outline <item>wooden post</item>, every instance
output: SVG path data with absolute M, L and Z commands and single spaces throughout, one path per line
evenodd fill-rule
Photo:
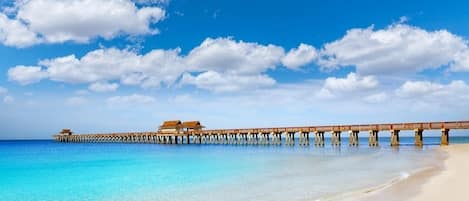
M 393 129 L 389 132 L 391 132 L 391 146 L 399 146 L 400 144 L 399 134 L 400 130 L 397 130 Z
M 263 145 L 265 142 L 265 137 L 264 133 L 260 132 L 258 133 L 260 134 L 256 134 L 260 136 L 258 144 L 259 144 Z
M 416 129 L 414 130 L 415 134 L 415 145 L 418 146 L 422 146 L 423 144 L 423 129 Z
M 341 131 L 332 131 L 331 141 L 331 145 L 334 146 L 340 146 L 341 144 Z
M 301 145 L 305 145 L 305 136 L 303 131 L 299 131 L 299 143 L 300 147 Z
M 290 132 L 290 145 L 295 145 L 295 132 Z
M 306 132 L 302 131 L 301 133 L 300 131 L 300 135 L 301 139 L 300 137 L 301 140 L 300 145 L 305 145 L 303 146 L 309 145 L 309 132 Z
M 280 133 L 282 132 L 278 133 L 278 140 L 279 140 L 278 144 L 281 145 L 282 141 L 282 133 Z
M 449 129 L 447 129 L 443 128 L 442 130 L 441 128 L 441 145 L 448 145 L 449 143 Z
M 304 141 L 303 140 L 304 145 L 309 145 L 309 132 L 303 132 L 303 139 Z
M 324 131 L 315 131 L 315 146 L 323 146 L 325 145 L 324 138 Z
M 359 145 L 359 141 L 358 136 L 359 131 L 354 130 L 350 130 L 352 131 L 349 131 L 350 136 L 349 141 L 349 146 L 357 146 Z
M 370 146 L 374 147 L 379 146 L 378 130 L 370 130 L 369 133 L 369 146 Z

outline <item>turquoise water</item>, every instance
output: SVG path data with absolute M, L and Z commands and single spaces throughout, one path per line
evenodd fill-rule
M 343 138 L 344 145 L 340 149 L 327 146 L 323 148 L 293 146 L 194 145 L 123 144 L 67 144 L 50 141 L 0 141 L 0 200 L 18 201 L 51 200 L 176 200 L 313 200 L 363 188 L 378 185 L 397 177 L 403 177 L 420 168 L 437 164 L 443 155 L 436 149 L 437 145 L 429 145 L 419 148 L 412 146 L 413 138 L 401 138 L 402 146 L 396 149 L 388 146 L 389 138 L 380 138 L 381 146 L 377 148 L 368 148 L 365 138 L 361 139 L 362 145 L 356 149 L 346 146 L 347 138 Z M 469 137 L 452 137 L 451 143 L 469 143 Z M 426 137 L 425 144 L 438 144 L 439 138 Z

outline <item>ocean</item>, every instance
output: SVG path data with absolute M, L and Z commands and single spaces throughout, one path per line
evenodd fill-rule
M 342 147 L 331 147 L 328 138 L 325 147 L 273 145 L 196 145 L 127 144 L 111 143 L 59 143 L 49 140 L 11 141 L 0 141 L 0 201 L 30 201 L 59 200 L 70 201 L 74 200 L 103 201 L 142 201 L 146 200 L 169 201 L 211 201 L 267 200 L 271 201 L 320 200 L 346 196 L 350 192 L 380 185 L 398 179 L 404 179 L 419 170 L 440 164 L 445 155 L 438 150 L 440 137 L 424 137 L 426 145 L 420 148 L 413 146 L 413 137 L 401 137 L 401 145 L 397 148 L 389 147 L 389 138 L 380 137 L 380 146 L 376 148 L 368 147 L 366 138 L 360 138 L 360 147 L 348 147 L 348 138 L 342 138 Z M 450 143 L 469 143 L 469 137 L 450 137 Z

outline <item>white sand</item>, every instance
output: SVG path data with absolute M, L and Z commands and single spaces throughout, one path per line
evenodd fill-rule
M 344 199 L 347 200 L 374 201 L 378 200 L 387 201 L 400 201 L 404 200 L 409 201 L 468 201 L 469 187 L 469 144 L 457 144 L 455 145 L 443 146 L 439 148 L 447 154 L 447 158 L 440 163 L 442 164 L 435 164 L 435 166 L 419 172 L 402 181 L 395 183 L 388 187 L 376 190 L 362 192 L 356 196 L 352 196 L 351 199 Z
M 459 145 L 453 145 L 442 147 L 442 149 L 448 153 L 448 157 L 444 164 L 444 170 L 435 176 L 428 179 L 420 188 L 418 194 L 406 200 L 413 201 L 442 201 L 446 200 L 457 201 L 465 201 L 469 200 L 468 196 L 469 192 L 469 144 L 463 144 Z

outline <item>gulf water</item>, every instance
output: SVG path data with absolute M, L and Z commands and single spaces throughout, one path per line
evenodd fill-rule
M 413 146 L 413 138 L 400 137 L 402 146 L 395 148 L 389 147 L 389 138 L 382 137 L 378 148 L 368 147 L 366 138 L 360 138 L 360 147 L 348 147 L 348 138 L 343 138 L 343 145 L 339 147 L 294 146 L 258 145 L 172 145 L 146 144 L 90 143 L 58 143 L 47 140 L 25 141 L 0 141 L 0 200 L 11 201 L 74 200 L 104 201 L 151 200 L 171 201 L 188 200 L 213 201 L 228 200 L 315 200 L 375 186 L 396 178 L 404 178 L 420 169 L 441 163 L 444 153 L 438 151 L 440 137 L 424 137 L 426 145 L 420 149 Z M 469 137 L 450 137 L 450 143 L 469 143 Z

